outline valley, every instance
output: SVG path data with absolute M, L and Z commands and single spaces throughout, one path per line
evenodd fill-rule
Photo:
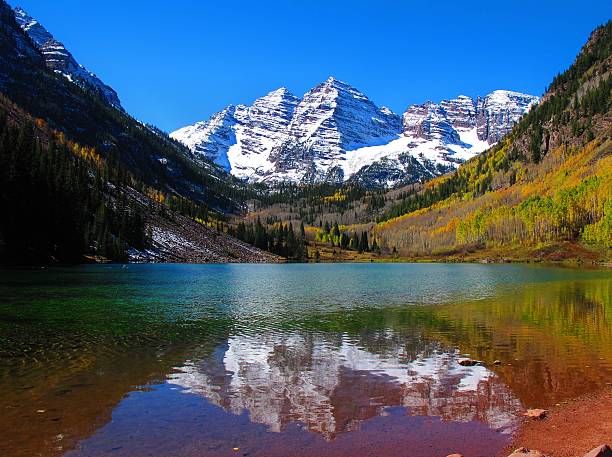
M 0 455 L 11 457 L 232 457 L 393 456 L 404 457 L 606 457 L 611 455 L 612 293 L 612 22 L 602 5 L 515 4 L 368 2 L 174 2 L 81 3 L 24 1 L 22 7 L 0 0 Z
M 501 89 L 479 98 L 460 96 L 454 99 L 409 106 L 401 116 L 375 104 L 365 94 L 332 76 L 299 98 L 283 87 L 258 99 L 251 105 L 232 105 L 206 120 L 169 134 L 132 118 L 122 107 L 115 91 L 82 66 L 54 36 L 23 10 L 3 6 L 4 59 L 0 88 L 5 95 L 4 112 L 5 125 L 28 132 L 33 153 L 57 140 L 93 152 L 80 157 L 78 166 L 101 169 L 100 198 L 81 227 L 86 244 L 52 249 L 35 241 L 36 231 L 2 229 L 3 256 L 24 262 L 73 261 L 80 259 L 150 261 L 178 260 L 187 261 L 387 261 L 410 260 L 472 261 L 540 261 L 605 262 L 610 260 L 610 57 L 610 23 L 596 30 L 570 69 L 557 76 L 542 98 Z M 113 223 L 96 221 L 95 213 L 117 214 L 117 195 L 127 202 L 122 217 L 140 220 L 134 242 Z M 5 195 L 5 206 L 19 210 L 38 200 L 37 195 Z M 177 228 L 162 243 L 160 213 Z M 256 248 L 249 254 L 214 246 L 239 246 L 242 241 Z M 205 238 L 207 247 L 190 257 L 181 246 L 200 245 Z M 19 186 L 32 178 L 26 173 L 5 175 Z M 9 219 L 31 226 L 22 215 Z M 35 98 L 33 93 L 29 80 L 40 85 Z M 59 233 L 67 222 L 57 219 Z

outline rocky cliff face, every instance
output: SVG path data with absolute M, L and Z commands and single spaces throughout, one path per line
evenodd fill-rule
M 479 139 L 487 140 L 492 144 L 498 141 L 511 130 L 512 126 L 538 101 L 537 97 L 530 96 L 512 91 L 496 90 L 482 99 L 479 98 L 477 102 L 476 121 L 477 130 Z
M 14 11 L 16 21 L 28 35 L 44 57 L 48 68 L 64 76 L 71 81 L 80 86 L 96 93 L 104 100 L 111 105 L 116 107 L 122 109 L 120 101 L 116 92 L 110 87 L 104 83 L 94 74 L 78 63 L 72 55 L 61 42 L 57 41 L 39 22 L 31 17 L 22 8 L 16 8 Z
M 230 106 L 207 121 L 177 130 L 170 135 L 186 145 L 195 153 L 205 155 L 238 177 L 253 181 L 331 182 L 356 181 L 368 187 L 386 187 L 430 178 L 445 173 L 494 144 L 538 101 L 537 97 L 509 91 L 497 91 L 476 100 L 462 95 L 455 99 L 410 106 L 401 117 L 384 107 L 379 108 L 361 92 L 347 84 L 330 77 L 299 99 L 282 88 L 258 100 L 251 106 Z

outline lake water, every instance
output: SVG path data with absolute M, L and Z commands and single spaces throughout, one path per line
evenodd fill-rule
M 0 456 L 256 456 L 395 455 L 437 457 L 460 451 L 467 457 L 495 455 L 508 444 L 519 414 L 528 407 L 545 407 L 600 388 L 612 379 L 612 272 L 520 265 L 372 264 L 296 264 L 284 265 L 112 265 L 30 270 L 0 270 Z M 465 355 L 485 362 L 482 366 L 461 367 L 456 360 Z

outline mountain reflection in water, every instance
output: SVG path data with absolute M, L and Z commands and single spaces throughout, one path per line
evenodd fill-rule
M 537 267 L 525 265 L 490 265 L 376 264 L 372 265 L 164 265 L 94 266 L 40 270 L 3 270 L 0 279 L 0 454 L 14 456 L 202 456 L 233 455 L 233 445 L 252 456 L 360 455 L 364 454 L 438 456 L 460 451 L 465 455 L 496 455 L 507 443 L 517 415 L 524 408 L 541 407 L 597 390 L 612 378 L 612 273 L 608 271 Z M 465 355 L 485 362 L 485 366 L 461 367 L 456 360 Z
M 181 386 L 188 393 L 201 394 L 213 403 L 236 415 L 248 411 L 251 421 L 267 425 L 270 431 L 281 432 L 291 422 L 304 423 L 310 431 L 319 432 L 330 440 L 340 433 L 358 429 L 360 422 L 384 413 L 386 406 L 406 406 L 410 414 L 441 417 L 446 420 L 463 421 L 480 420 L 493 429 L 510 432 L 516 423 L 516 412 L 522 406 L 498 377 L 484 366 L 463 367 L 457 363 L 460 352 L 446 349 L 438 344 L 417 339 L 412 341 L 425 347 L 414 356 L 414 349 L 407 350 L 391 332 L 381 334 L 389 343 L 383 354 L 371 353 L 345 334 L 334 339 L 315 333 L 300 334 L 296 333 L 255 336 L 232 336 L 207 359 L 188 362 L 169 378 L 169 382 Z

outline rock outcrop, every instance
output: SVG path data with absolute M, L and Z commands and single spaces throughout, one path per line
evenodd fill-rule
M 34 44 L 41 52 L 48 68 L 57 73 L 62 75 L 72 82 L 84 88 L 98 94 L 101 98 L 111 105 L 119 109 L 122 109 L 120 101 L 116 92 L 78 62 L 62 43 L 55 39 L 53 35 L 45 29 L 43 25 L 28 15 L 22 8 L 15 8 L 15 18 L 17 22 L 30 38 Z

